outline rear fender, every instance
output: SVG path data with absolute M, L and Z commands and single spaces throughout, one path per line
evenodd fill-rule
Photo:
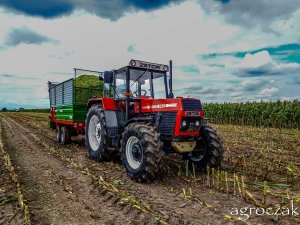
M 92 105 L 97 104 L 103 105 L 102 106 L 103 110 L 115 110 L 115 100 L 112 98 L 93 98 L 88 101 L 87 109 L 89 109 Z
M 90 107 L 96 104 L 98 105 L 102 105 L 102 98 L 92 98 L 94 99 L 89 99 L 87 107 L 88 111 Z

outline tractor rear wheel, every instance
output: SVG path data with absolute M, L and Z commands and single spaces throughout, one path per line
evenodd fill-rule
M 58 125 L 56 127 L 56 141 L 60 143 L 61 139 L 61 127 L 62 126 Z
M 61 135 L 60 142 L 62 145 L 69 144 L 71 141 L 71 134 L 70 129 L 66 126 L 62 126 L 61 129 Z
M 99 105 L 93 105 L 89 110 L 87 115 L 86 122 L 85 133 L 85 137 L 86 145 L 88 149 L 88 153 L 89 157 L 97 161 L 103 161 L 107 159 L 108 157 L 108 152 L 106 134 L 104 113 L 101 106 Z
M 133 179 L 138 182 L 142 182 L 149 181 L 153 180 L 160 170 L 162 160 L 164 153 L 161 148 L 162 144 L 159 138 L 159 134 L 155 131 L 155 127 L 150 126 L 140 123 L 130 123 L 124 130 L 122 134 L 121 145 L 121 158 L 128 175 Z
M 214 128 L 210 126 L 206 125 L 202 125 L 200 129 L 201 136 L 201 140 L 197 141 L 196 147 L 195 150 L 187 154 L 185 158 L 196 165 L 199 169 L 203 170 L 207 168 L 219 168 L 221 167 L 221 163 L 223 159 L 224 151 L 223 141 L 222 138 Z

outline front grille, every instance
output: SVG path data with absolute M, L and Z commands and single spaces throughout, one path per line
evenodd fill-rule
M 200 100 L 194 99 L 183 99 L 182 102 L 183 106 L 183 110 L 186 111 L 201 111 L 201 104 Z
M 172 135 L 173 134 L 176 118 L 176 112 L 163 112 L 162 114 L 161 112 L 160 124 L 159 128 L 160 134 L 168 135 Z

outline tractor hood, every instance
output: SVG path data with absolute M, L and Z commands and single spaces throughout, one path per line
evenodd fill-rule
M 202 111 L 201 103 L 199 99 L 191 98 L 173 98 L 171 99 L 143 99 L 141 102 L 141 111 L 144 112 L 160 112 L 179 111 L 183 111 L 198 112 Z

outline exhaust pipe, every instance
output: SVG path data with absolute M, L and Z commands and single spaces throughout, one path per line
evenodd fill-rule
M 170 75 L 169 78 L 169 96 L 167 97 L 171 98 L 175 98 L 174 97 L 172 86 L 172 60 L 169 61 L 170 74 L 168 75 Z

